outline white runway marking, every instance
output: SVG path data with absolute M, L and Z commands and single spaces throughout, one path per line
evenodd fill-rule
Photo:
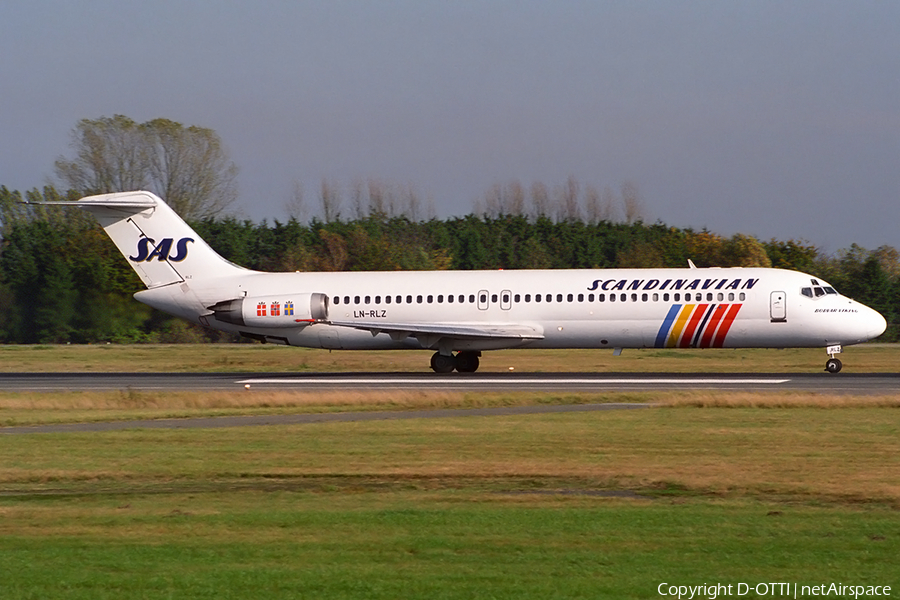
M 399 384 L 410 385 L 414 384 L 468 386 L 491 385 L 528 385 L 569 384 L 602 386 L 615 385 L 773 385 L 785 383 L 790 379 L 766 379 L 692 378 L 618 378 L 614 379 L 570 378 L 445 378 L 424 377 L 416 378 L 391 378 L 385 377 L 371 378 L 310 377 L 306 378 L 272 378 L 239 380 L 238 384 L 303 385 L 301 384 L 342 386 L 351 385 L 392 385 Z

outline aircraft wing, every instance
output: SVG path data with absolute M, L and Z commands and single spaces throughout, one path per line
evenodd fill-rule
M 354 321 L 328 321 L 330 325 L 359 329 L 368 331 L 374 336 L 383 333 L 389 334 L 393 340 L 399 341 L 408 337 L 415 337 L 422 341 L 428 340 L 429 345 L 440 338 L 448 338 L 474 340 L 480 339 L 509 340 L 536 340 L 543 339 L 544 335 L 538 328 L 526 325 L 514 324 L 478 324 L 468 325 L 462 324 L 418 323 L 394 323 L 379 321 L 352 320 Z

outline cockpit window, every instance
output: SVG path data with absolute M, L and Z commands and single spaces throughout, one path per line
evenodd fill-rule
M 801 288 L 801 295 L 810 298 L 818 298 L 832 294 L 837 295 L 838 293 L 834 288 L 826 284 L 821 283 L 815 279 L 810 279 L 812 287 L 805 287 Z

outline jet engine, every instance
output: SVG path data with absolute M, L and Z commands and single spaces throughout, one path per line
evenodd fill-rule
M 289 294 L 239 298 L 219 302 L 208 308 L 218 321 L 246 327 L 296 327 L 328 319 L 328 297 L 321 293 L 307 293 Z

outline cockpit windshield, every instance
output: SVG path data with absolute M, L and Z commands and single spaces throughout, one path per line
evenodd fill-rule
M 819 298 L 828 295 L 838 295 L 837 291 L 832 287 L 826 283 L 821 283 L 815 279 L 811 279 L 811 286 L 801 288 L 801 295 L 811 298 Z

